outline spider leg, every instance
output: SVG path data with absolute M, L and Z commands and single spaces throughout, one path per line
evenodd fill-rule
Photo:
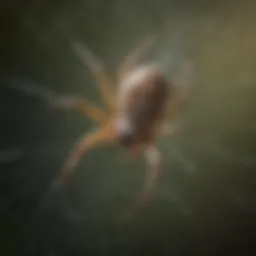
M 165 136 L 178 134 L 181 130 L 181 125 L 176 122 L 172 122 L 167 120 L 166 122 L 165 120 L 160 128 L 160 135 Z
M 135 50 L 131 52 L 119 66 L 117 72 L 118 79 L 121 80 L 132 70 L 139 60 L 143 58 L 152 47 L 154 43 L 156 38 L 155 35 L 150 35 L 152 36 L 147 37 Z
M 164 120 L 168 122 L 172 121 L 177 119 L 185 108 L 187 104 L 187 98 L 184 97 L 184 92 L 179 89 L 177 89 L 173 98 L 169 100 L 169 101 L 167 105 L 165 116 Z
M 180 120 L 182 113 L 188 105 L 189 91 L 189 87 L 184 83 L 179 83 L 181 84 L 176 84 L 176 85 L 172 91 L 171 90 L 172 97 L 170 97 L 165 110 L 165 113 L 162 124 L 160 126 L 160 134 L 163 135 L 168 135 L 175 134 L 179 133 L 181 129 Z
M 155 189 L 157 184 L 157 180 L 162 170 L 162 159 L 161 155 L 159 151 L 155 146 L 151 145 L 146 148 L 145 152 L 145 156 L 146 160 L 149 165 L 149 170 L 148 168 L 145 184 L 143 188 L 142 192 L 140 196 L 133 207 L 123 216 L 122 220 L 128 220 L 132 218 L 135 215 L 144 207 L 146 207 L 153 197 Z
M 102 62 L 101 62 L 97 59 L 96 58 L 91 50 L 86 46 L 79 43 L 75 43 L 72 47 L 73 50 L 76 55 L 78 55 L 83 64 L 87 66 L 92 74 L 93 74 L 99 87 L 101 94 L 101 96 L 104 101 L 109 108 L 112 109 L 114 108 L 114 104 L 115 94 L 114 90 L 112 86 L 112 82 L 106 71 L 105 67 Z
M 172 83 L 172 88 L 170 91 L 170 96 L 169 100 L 167 104 L 165 118 L 167 120 L 173 120 L 178 117 L 183 110 L 187 107 L 191 91 L 192 84 L 194 83 L 194 79 L 193 75 L 194 71 L 193 63 L 189 60 L 186 60 L 183 65 L 182 69 L 179 75 Z
M 67 185 L 70 181 L 78 164 L 78 163 L 84 155 L 94 148 L 104 145 L 108 144 L 113 143 L 116 141 L 115 136 L 112 129 L 107 127 L 98 130 L 89 134 L 81 137 L 75 145 L 67 159 L 62 171 L 60 177 L 62 184 Z
M 65 97 L 60 97 L 53 101 L 51 105 L 54 107 L 60 108 L 64 108 L 73 109 L 78 111 L 84 115 L 97 122 L 102 124 L 106 121 L 107 117 L 107 113 L 105 111 L 84 99 L 80 99 L 75 97 L 68 97 L 63 96 Z

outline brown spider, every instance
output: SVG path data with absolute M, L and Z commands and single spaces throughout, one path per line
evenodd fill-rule
M 142 43 L 122 62 L 117 70 L 115 83 L 117 87 L 112 87 L 114 83 L 106 71 L 103 65 L 88 48 L 83 47 L 77 43 L 73 49 L 78 55 L 94 76 L 100 89 L 102 98 L 106 106 L 106 109 L 102 109 L 90 103 L 85 99 L 80 100 L 67 97 L 61 98 L 56 102 L 57 106 L 67 107 L 75 109 L 83 113 L 84 115 L 97 122 L 99 126 L 97 130 L 88 134 L 80 139 L 78 141 L 67 159 L 60 176 L 62 184 L 68 184 L 79 161 L 88 151 L 99 146 L 113 144 L 120 145 L 128 149 L 130 153 L 133 157 L 138 156 L 144 153 L 149 166 L 147 177 L 144 188 L 135 206 L 125 216 L 126 218 L 130 217 L 142 207 L 149 202 L 153 195 L 157 179 L 162 169 L 162 160 L 161 155 L 156 146 L 156 140 L 159 135 L 174 133 L 169 120 L 173 121 L 183 108 L 188 95 L 188 87 L 181 84 L 175 85 L 169 81 L 160 67 L 153 65 L 143 65 L 136 68 L 137 63 L 153 45 L 154 37 L 151 36 Z

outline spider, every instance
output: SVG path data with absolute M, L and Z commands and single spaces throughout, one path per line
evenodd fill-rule
M 78 111 L 98 124 L 98 128 L 94 131 L 80 138 L 71 151 L 64 165 L 60 175 L 61 182 L 66 186 L 69 184 L 76 168 L 79 162 L 88 151 L 100 146 L 114 144 L 126 148 L 133 159 L 143 154 L 149 166 L 144 187 L 138 200 L 132 208 L 126 212 L 124 219 L 130 218 L 151 200 L 156 187 L 157 181 L 163 167 L 163 163 L 161 154 L 156 145 L 157 138 L 162 135 L 173 134 L 177 129 L 172 124 L 185 105 L 186 100 L 188 93 L 188 87 L 181 84 L 175 84 L 168 79 L 160 66 L 151 64 L 146 64 L 138 66 L 138 62 L 151 48 L 155 40 L 155 36 L 149 36 L 134 50 L 124 59 L 118 67 L 116 73 L 115 80 L 108 74 L 104 65 L 93 53 L 88 47 L 77 43 L 73 46 L 73 50 L 77 54 L 93 75 L 99 88 L 102 99 L 105 105 L 105 109 L 100 108 L 91 103 L 86 99 L 80 99 L 68 97 L 61 97 L 54 103 L 58 106 L 67 107 Z

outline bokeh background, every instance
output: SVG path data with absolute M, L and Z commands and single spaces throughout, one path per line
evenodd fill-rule
M 5 0 L 0 3 L 1 48 L 0 141 L 1 194 L 0 209 L 0 255 L 189 255 L 193 254 L 212 255 L 238 253 L 246 256 L 255 243 L 255 193 L 255 169 L 256 165 L 255 144 L 255 134 L 256 32 L 256 4 L 251 1 L 148 0 L 126 1 L 122 0 L 24 1 Z M 49 191 L 49 186 L 58 173 L 63 162 L 73 144 L 81 134 L 91 129 L 95 124 L 73 111 L 51 109 L 37 94 L 46 89 L 59 93 L 84 96 L 100 104 L 97 88 L 89 72 L 69 48 L 71 40 L 85 42 L 106 65 L 110 72 L 114 72 L 121 60 L 150 33 L 158 33 L 159 39 L 151 57 L 165 68 L 170 76 L 177 74 L 183 60 L 188 57 L 193 60 L 195 69 L 193 90 L 189 105 L 183 115 L 183 129 L 180 135 L 158 140 L 158 144 L 165 160 L 165 168 L 154 202 L 131 223 L 121 226 L 116 224 L 116 218 L 133 203 L 143 184 L 145 169 L 144 160 L 128 161 L 123 148 L 102 148 L 90 153 L 78 168 L 70 202 L 75 210 L 81 213 L 84 218 L 78 221 L 63 208 Z M 30 95 L 22 91 L 26 86 L 30 88 Z

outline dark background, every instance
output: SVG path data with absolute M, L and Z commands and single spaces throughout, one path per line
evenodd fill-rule
M 249 249 L 254 249 L 255 235 L 255 177 L 255 134 L 256 32 L 256 5 L 248 1 L 230 1 L 148 0 L 128 1 L 122 0 L 24 1 L 1 1 L 1 44 L 0 143 L 1 192 L 0 211 L 0 255 L 187 255 L 198 254 L 209 255 L 232 254 L 247 255 Z M 78 94 L 99 102 L 98 91 L 90 74 L 69 48 L 68 43 L 72 40 L 78 40 L 87 44 L 104 62 L 112 73 L 124 56 L 149 34 L 157 32 L 160 36 L 153 57 L 174 75 L 183 59 L 188 56 L 193 59 L 195 66 L 195 81 L 190 103 L 184 114 L 185 123 L 182 135 L 161 139 L 158 144 L 165 160 L 165 170 L 154 202 L 132 222 L 119 227 L 114 220 L 133 202 L 142 187 L 145 167 L 142 159 L 132 162 L 126 161 L 125 151 L 117 148 L 104 148 L 95 150 L 80 165 L 77 171 L 71 202 L 75 209 L 84 215 L 83 221 L 77 221 L 60 206 L 49 191 L 50 182 L 54 179 L 74 142 L 83 132 L 92 128 L 94 124 L 75 112 L 50 109 L 44 101 L 9 87 L 14 84 L 18 88 L 28 84 L 36 88 L 37 84 L 60 93 Z M 6 76 L 15 80 L 6 82 Z

